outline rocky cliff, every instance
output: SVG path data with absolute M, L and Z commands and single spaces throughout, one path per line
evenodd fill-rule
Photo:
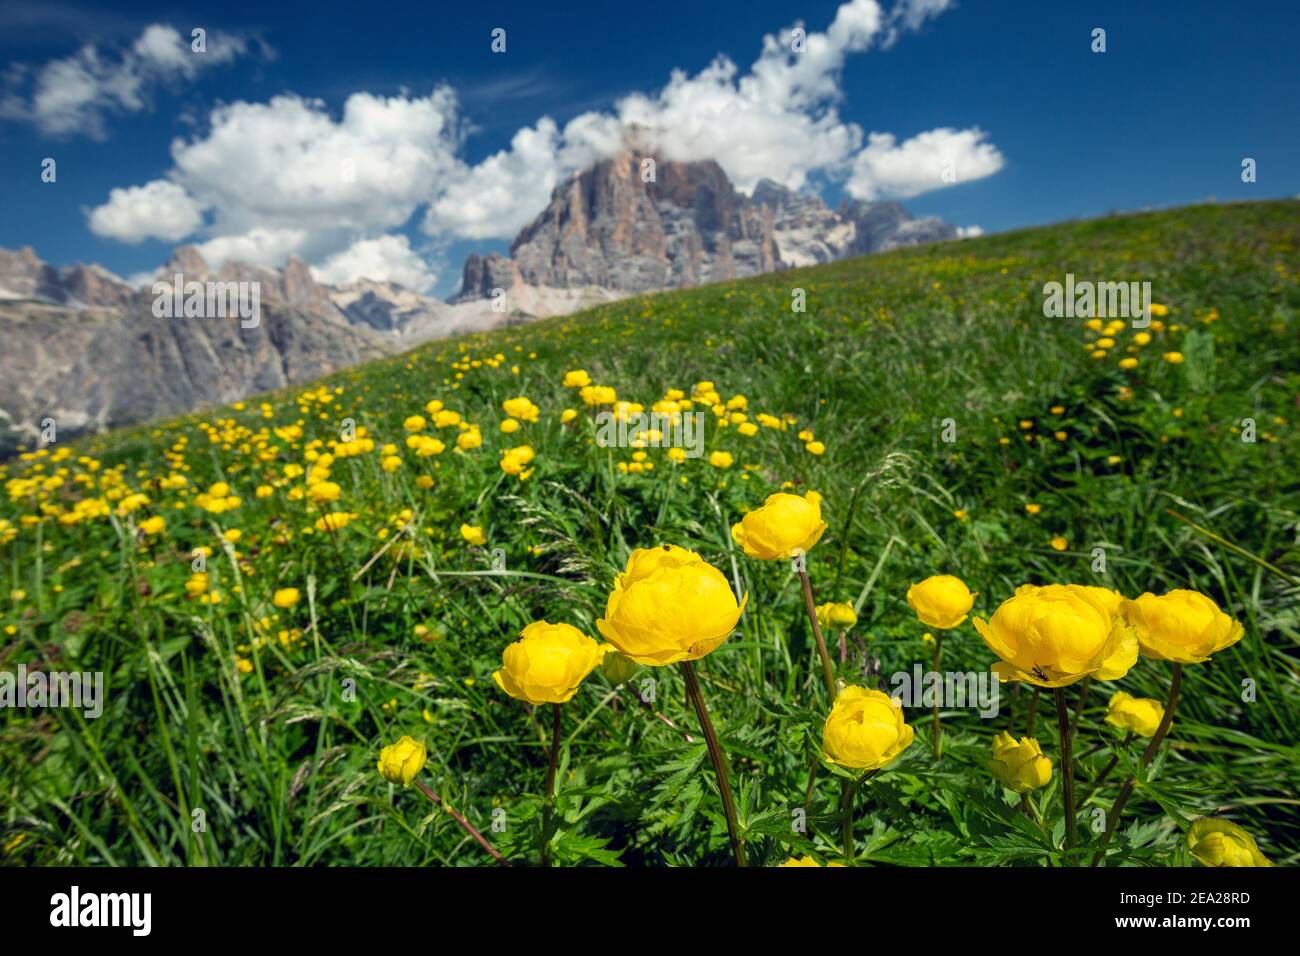
M 554 191 L 546 209 L 516 236 L 508 257 L 498 253 L 468 256 L 456 302 L 490 298 L 494 290 L 524 287 L 561 289 L 598 288 L 621 295 L 716 282 L 921 243 L 956 238 L 956 229 L 936 219 L 914 219 L 898 203 L 853 201 L 833 210 L 817 195 L 793 191 L 769 179 L 760 180 L 750 197 L 738 192 L 715 161 L 658 162 L 651 172 L 641 151 L 630 150 L 576 174 Z

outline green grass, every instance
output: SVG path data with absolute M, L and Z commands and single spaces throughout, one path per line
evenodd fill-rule
M 797 581 L 786 564 L 749 561 L 730 541 L 729 526 L 785 482 L 820 491 L 830 529 L 807 562 L 818 601 L 853 601 L 860 611 L 843 677 L 861 683 L 864 655 L 879 657 L 884 676 L 930 661 L 931 647 L 903 598 L 909 584 L 935 572 L 961 575 L 978 594 L 974 613 L 985 617 L 1021 583 L 1101 583 L 1133 596 L 1184 586 L 1204 591 L 1246 626 L 1243 641 L 1188 670 L 1169 742 L 1125 811 L 1109 864 L 1186 865 L 1182 832 L 1196 815 L 1224 815 L 1244 826 L 1277 865 L 1300 859 L 1300 546 L 1300 442 L 1300 203 L 1196 207 L 1067 224 L 909 250 L 693 290 L 629 299 L 574 316 L 444 341 L 331 377 L 332 402 L 298 404 L 307 387 L 78 443 L 67 459 L 11 461 L 0 480 L 68 470 L 61 487 L 35 492 L 10 484 L 0 514 L 18 533 L 0 548 L 1 665 L 104 671 L 109 690 L 103 717 L 88 721 L 72 710 L 0 711 L 0 862 L 23 864 L 479 865 L 491 861 L 452 820 L 413 789 L 391 788 L 374 770 L 379 747 L 408 732 L 430 745 L 424 780 L 516 863 L 537 862 L 546 720 L 493 685 L 502 649 L 533 618 L 567 621 L 590 633 L 630 548 L 672 542 L 699 550 L 750 596 L 738 633 L 699 665 L 705 693 L 731 763 L 752 864 L 772 864 L 798 853 L 839 860 L 838 779 L 822 768 L 807 788 L 827 706 Z M 714 780 L 677 671 L 643 668 L 620 691 L 595 671 L 565 708 L 554 857 L 559 862 L 724 866 L 730 858 Z M 858 864 L 949 865 L 1061 863 L 1059 773 L 1038 799 L 1047 827 L 1032 825 L 984 769 L 994 733 L 1025 730 L 1031 689 L 1004 689 L 999 716 L 946 712 L 943 760 L 930 757 L 928 713 L 908 710 L 917 742 L 863 790 L 855 827 Z M 704 379 L 757 412 L 796 415 L 798 425 L 749 437 L 709 424 L 707 447 L 734 453 L 728 471 L 651 452 L 652 473 L 620 474 L 630 450 L 596 448 L 587 416 L 562 427 L 559 410 L 581 405 L 560 380 L 573 367 L 645 405 Z M 1149 281 L 1170 312 L 1131 372 L 1117 368 L 1135 334 L 1126 326 L 1106 359 L 1092 359 L 1082 320 L 1043 318 L 1041 288 L 1071 271 L 1080 279 Z M 384 473 L 377 450 L 333 463 L 342 509 L 359 517 L 336 535 L 307 533 L 318 512 L 288 494 L 303 478 L 254 496 L 314 439 L 337 439 L 346 417 L 401 448 L 402 468 Z M 1170 665 L 1144 658 L 1117 684 L 1093 686 L 1078 724 L 1079 790 L 1084 794 L 1119 742 L 1102 718 L 1113 689 L 1164 699 Z M 483 448 L 419 459 L 403 446 L 402 421 L 436 397 L 482 427 Z M 113 470 L 152 501 L 139 511 L 62 526 L 57 519 Z M 968 622 L 944 638 L 944 669 L 986 670 L 994 658 Z M 215 547 L 208 571 L 225 601 L 206 606 L 184 596 L 193 548 Z M 1111 806 L 1129 756 L 1081 810 L 1084 845 L 1096 845 L 1095 814 Z M 522 393 L 542 407 L 541 421 L 500 435 L 501 401 Z M 237 510 L 213 515 L 194 505 L 194 491 L 225 479 L 244 500 Z M 522 483 L 497 468 L 498 449 L 526 443 L 536 448 L 535 473 Z M 393 549 L 356 574 L 405 522 L 412 511 L 416 549 Z M 1055 759 L 1055 720 L 1044 697 L 1034 729 Z M 168 530 L 151 543 L 132 530 L 147 513 L 165 516 Z M 300 605 L 277 613 L 268 597 L 285 585 L 302 589 Z M 459 537 L 461 522 L 483 526 L 488 545 L 474 549 Z M 506 361 L 455 372 L 451 363 L 501 353 Z M 795 433 L 811 427 L 827 453 L 810 455 Z M 298 421 L 305 436 L 290 442 L 264 430 Z M 152 486 L 175 469 L 190 480 L 186 490 Z M 658 682 L 652 709 L 633 696 L 648 677 Z M 232 552 L 216 545 L 219 528 L 244 532 Z M 807 312 L 790 311 L 793 288 L 807 290 Z M 1242 419 L 1256 419 L 1258 441 L 1240 440 Z M 790 825 L 809 795 L 806 833 Z M 506 573 L 491 573 L 494 548 L 505 552 Z M 1096 547 L 1106 550 L 1106 574 L 1092 571 Z M 944 419 L 956 425 L 956 443 L 941 440 Z M 303 635 L 293 647 L 276 636 L 294 627 Z

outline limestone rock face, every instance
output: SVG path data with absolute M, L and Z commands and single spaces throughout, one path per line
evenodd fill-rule
M 511 247 L 511 257 L 524 284 L 557 288 L 595 286 L 625 294 L 729 280 L 775 270 L 781 264 L 774 239 L 770 214 L 736 191 L 717 162 L 657 162 L 651 182 L 643 174 L 643 154 L 630 151 L 592 166 L 556 189 L 546 210 L 521 232 Z
M 584 170 L 556 188 L 546 209 L 517 235 L 506 258 L 498 253 L 468 256 L 456 302 L 490 298 L 495 288 L 520 294 L 526 289 L 595 289 L 623 295 L 723 281 L 921 243 L 956 238 L 956 229 L 936 219 L 913 219 L 898 203 L 853 201 L 832 210 L 818 195 L 794 191 L 768 178 L 759 181 L 750 197 L 736 190 L 716 161 L 656 162 L 652 177 L 644 175 L 650 155 L 639 149 L 631 149 Z

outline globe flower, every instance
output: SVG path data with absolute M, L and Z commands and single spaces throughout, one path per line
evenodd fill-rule
M 580 369 L 566 371 L 563 381 L 563 386 L 567 388 L 584 388 L 591 385 L 591 379 L 588 373 L 584 370 Z
M 486 537 L 483 529 L 479 526 L 473 526 L 463 523 L 460 528 L 461 537 L 469 544 L 477 546 L 483 546 L 486 542 Z
M 159 535 L 165 530 L 166 524 L 165 519 L 161 516 L 154 515 L 141 521 L 139 525 L 139 530 L 148 535 Z
M 806 855 L 800 858 L 792 857 L 783 863 L 779 864 L 777 868 L 801 868 L 806 867 L 819 868 L 823 865 L 810 856 Z M 832 862 L 825 865 L 828 867 L 843 867 L 844 864 L 837 862 Z
M 543 620 L 531 623 L 522 631 L 518 640 L 505 648 L 502 655 L 502 668 L 493 673 L 493 680 L 512 697 L 536 705 L 548 703 L 559 704 L 572 698 L 581 682 L 595 668 L 601 657 L 598 643 L 574 627 L 564 623 L 551 624 Z
M 911 586 L 906 595 L 909 605 L 922 623 L 934 628 L 949 629 L 956 627 L 964 621 L 973 604 L 975 596 L 962 580 L 952 575 L 935 575 Z
M 294 606 L 300 601 L 300 593 L 297 588 L 289 587 L 290 588 L 277 589 L 273 595 L 272 602 L 275 607 L 286 609 Z
M 1143 737 L 1152 737 L 1156 732 L 1165 713 L 1164 705 L 1158 700 L 1149 698 L 1136 698 L 1124 691 L 1120 691 L 1111 696 L 1105 721 L 1111 725 Z
M 732 536 L 749 557 L 764 560 L 789 558 L 795 550 L 806 553 L 819 541 L 827 527 L 821 516 L 821 496 L 811 491 L 802 496 L 785 493 L 777 493 L 769 496 L 763 506 L 748 513 L 732 529 Z
M 1002 680 L 1023 680 L 1041 687 L 1053 688 L 1067 686 L 1089 675 L 1099 680 L 1114 680 L 1124 676 L 1137 660 L 1138 644 L 1132 629 L 1121 616 L 1110 612 L 1108 599 L 1098 592 L 1104 589 L 1072 585 L 1022 586 L 996 610 L 988 622 L 976 617 L 972 623 L 990 649 L 1001 659 L 992 668 Z
M 596 622 L 600 633 L 623 654 L 637 663 L 658 666 L 699 659 L 716 649 L 733 632 L 747 600 L 746 594 L 739 605 L 725 576 L 697 553 L 672 545 L 659 548 L 635 550 L 630 556 L 624 573 L 618 576 L 607 602 L 605 616 Z
M 536 422 L 540 414 L 540 409 L 528 397 L 520 396 L 505 400 L 502 404 L 505 414 L 511 418 L 523 421 Z
M 1123 617 L 1134 627 L 1142 653 L 1149 657 L 1179 663 L 1202 663 L 1214 653 L 1235 644 L 1243 636 L 1244 630 L 1241 624 L 1224 614 L 1215 602 L 1203 594 L 1192 590 L 1176 589 L 1162 596 L 1146 593 L 1134 600 L 1123 602 L 1122 609 Z
M 406 786 L 410 784 L 427 762 L 427 749 L 424 743 L 417 741 L 407 735 L 401 737 L 397 742 L 382 748 L 377 766 L 380 773 L 386 780 Z
M 913 728 L 905 723 L 901 705 L 895 699 L 880 691 L 850 684 L 839 693 L 823 727 L 823 753 L 827 760 L 851 770 L 873 770 L 881 768 L 892 762 L 911 744 L 914 735 Z
M 1241 827 L 1225 819 L 1204 817 L 1193 822 L 1186 836 L 1189 852 L 1199 862 L 1208 867 L 1272 867 L 1272 863 L 1263 856 L 1252 836 Z
M 857 616 L 851 604 L 840 602 L 832 602 L 817 606 L 816 611 L 818 619 L 823 627 L 844 630 L 848 630 L 857 624 Z
M 603 654 L 600 666 L 603 675 L 615 686 L 625 683 L 636 673 L 638 667 L 637 663 L 619 652 L 612 644 L 605 643 L 599 646 Z
M 1037 739 L 1023 736 L 1018 742 L 1008 732 L 1001 732 L 993 739 L 992 756 L 987 765 L 1001 785 L 1018 793 L 1041 788 L 1050 781 L 1053 763 L 1043 753 Z

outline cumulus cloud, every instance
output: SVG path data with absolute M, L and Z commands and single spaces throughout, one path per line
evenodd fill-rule
M 977 128 L 962 130 L 941 128 L 924 132 L 899 144 L 891 133 L 872 133 L 867 146 L 854 159 L 846 190 L 855 198 L 870 200 L 885 198 L 906 199 L 937 189 L 985 178 L 1000 170 L 1004 164 L 1003 156 L 996 146 L 986 140 L 986 134 Z
M 213 33 L 206 38 L 206 52 L 192 52 L 191 41 L 169 25 L 155 24 L 146 27 L 132 45 L 124 49 L 102 50 L 95 44 L 86 44 L 70 56 L 54 59 L 38 67 L 19 66 L 9 71 L 0 103 L 0 118 L 31 122 L 47 135 L 64 136 L 81 133 L 99 140 L 107 135 L 106 117 L 114 113 L 136 113 L 148 109 L 153 88 L 193 79 L 201 69 L 229 62 L 250 52 L 250 43 L 245 38 L 225 33 Z
M 154 180 L 143 186 L 111 189 L 108 202 L 94 209 L 89 216 L 89 228 L 97 235 L 134 244 L 151 237 L 175 241 L 194 233 L 203 222 L 202 207 L 181 186 L 166 180 Z
M 974 238 L 983 235 L 985 231 L 978 225 L 965 226 L 957 227 L 957 235 L 959 239 Z
M 412 250 L 406 236 L 389 234 L 370 239 L 359 240 L 346 249 L 331 256 L 311 271 L 317 280 L 328 284 L 343 284 L 359 279 L 394 282 L 420 292 L 427 292 L 437 282 L 437 277 L 429 268 L 428 263 Z
M 216 265 L 228 257 L 275 266 L 294 253 L 315 264 L 319 273 L 343 281 L 363 275 L 416 285 L 432 283 L 430 268 L 396 231 L 418 216 L 424 232 L 436 240 L 512 238 L 546 206 L 552 192 L 567 176 L 636 142 L 666 160 L 716 159 L 739 188 L 748 192 L 764 176 L 798 189 L 819 178 L 839 182 L 856 198 L 904 198 L 952 184 L 943 177 L 943 162 L 952 161 L 957 184 L 997 172 L 1003 158 L 981 130 L 934 129 L 900 143 L 889 132 L 870 133 L 841 117 L 842 73 L 847 57 L 892 42 L 903 31 L 918 29 L 951 5 L 949 0 L 900 0 L 886 12 L 877 0 L 847 0 L 821 31 L 796 24 L 762 37 L 756 59 L 744 70 L 722 55 L 694 74 L 675 69 L 659 91 L 624 95 L 608 110 L 585 112 L 561 127 L 548 115 L 516 131 L 508 146 L 471 165 L 461 157 L 467 127 L 453 90 L 443 86 L 424 96 L 353 93 L 335 114 L 323 102 L 286 93 L 261 103 L 235 102 L 214 108 L 201 132 L 171 144 L 173 166 L 162 180 L 110 194 L 109 201 L 89 214 L 92 230 L 134 242 L 147 236 L 175 240 L 184 222 L 194 230 L 205 257 Z M 178 74 L 184 61 L 169 37 L 145 33 L 130 55 Z M 150 204 L 170 210 L 163 216 L 150 216 Z

